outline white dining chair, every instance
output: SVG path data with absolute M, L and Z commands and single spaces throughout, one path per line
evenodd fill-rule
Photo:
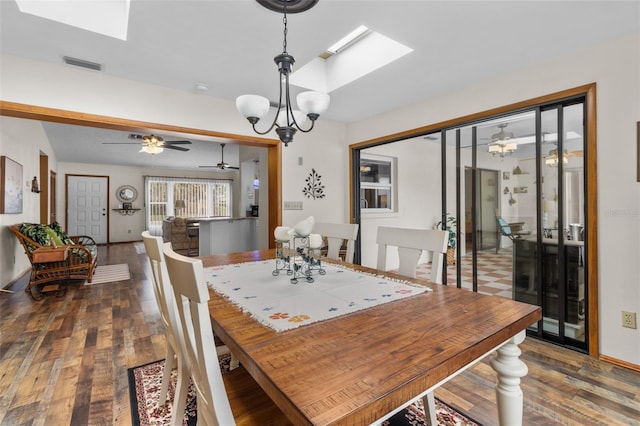
M 353 259 L 355 250 L 355 241 L 357 238 L 359 224 L 325 223 L 315 223 L 313 230 L 313 233 L 320 235 L 327 240 L 328 249 L 326 257 L 338 260 L 342 260 L 349 263 L 353 263 Z M 340 251 L 344 244 L 345 240 L 347 241 L 346 246 L 346 251 L 343 259 L 340 256 Z
M 176 426 L 182 423 L 183 417 L 177 413 L 184 413 L 189 379 L 189 372 L 186 360 L 181 354 L 179 342 L 174 330 L 179 327 L 173 294 L 162 250 L 163 242 L 161 237 L 152 236 L 148 231 L 143 231 L 142 236 L 152 273 L 154 293 L 164 327 L 167 347 L 163 374 L 159 398 L 159 406 L 165 403 L 172 370 L 177 367 L 178 371 L 175 396 L 172 408 L 172 417 L 171 424 Z
M 438 230 L 416 229 L 389 227 L 378 227 L 377 236 L 378 252 L 377 269 L 386 271 L 387 247 L 394 246 L 398 248 L 399 264 L 397 274 L 415 278 L 418 261 L 423 250 L 432 252 L 432 261 L 430 282 L 442 284 L 443 258 L 447 250 L 448 232 Z M 425 424 L 429 426 L 437 426 L 434 392 L 429 392 L 423 398 L 423 403 L 425 414 Z
M 387 256 L 387 247 L 394 246 L 398 248 L 399 264 L 397 273 L 403 275 L 415 278 L 417 265 L 421 254 L 423 250 L 431 253 L 432 264 L 430 281 L 440 284 L 442 283 L 443 263 L 443 256 L 446 255 L 448 234 L 446 231 L 425 229 L 416 229 L 389 227 L 378 227 L 376 243 L 377 241 L 378 246 L 377 269 L 382 270 L 386 270 Z
M 179 317 L 175 305 L 175 300 L 163 253 L 163 241 L 161 237 L 152 236 L 148 231 L 143 231 L 142 236 L 146 252 L 150 262 L 153 280 L 153 290 L 164 327 L 167 347 L 159 400 L 159 404 L 163 405 L 167 398 L 168 388 L 172 370 L 177 367 L 177 378 L 176 389 L 172 407 L 171 425 L 182 425 L 187 398 L 187 392 L 190 379 L 188 361 L 182 353 L 178 335 L 176 331 L 180 329 Z M 227 346 L 218 346 L 217 351 L 220 356 L 229 352 Z
M 222 375 L 216 352 L 214 337 L 208 308 L 209 292 L 205 279 L 203 266 L 201 260 L 180 255 L 174 252 L 168 243 L 163 248 L 168 272 L 173 288 L 181 329 L 180 340 L 183 352 L 188 360 L 193 384 L 196 392 L 198 424 L 228 426 L 237 424 L 242 425 L 291 425 L 283 413 L 252 378 L 242 365 Z

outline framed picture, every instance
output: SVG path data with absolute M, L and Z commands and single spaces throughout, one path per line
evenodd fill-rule
M 132 203 L 130 203 L 126 202 L 121 205 L 124 207 L 121 207 L 125 210 L 131 210 L 132 208 Z
M 509 180 L 510 178 L 510 172 L 508 171 L 503 171 L 503 180 Z
M 22 165 L 5 156 L 0 156 L 0 214 L 18 214 L 23 212 L 23 169 Z
M 513 189 L 513 193 L 516 194 L 526 194 L 528 193 L 528 189 L 526 186 L 522 186 L 520 187 L 514 187 Z

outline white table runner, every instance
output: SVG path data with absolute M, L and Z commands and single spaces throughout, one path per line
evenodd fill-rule
M 336 317 L 385 303 L 405 298 L 432 290 L 428 287 L 355 271 L 342 266 L 324 263 L 323 267 L 326 271 L 326 275 L 319 275 L 317 270 L 313 271 L 314 283 L 308 283 L 304 278 L 300 278 L 298 284 L 292 284 L 288 275 L 282 270 L 278 276 L 273 276 L 272 272 L 275 268 L 275 260 L 269 260 L 211 267 L 205 268 L 205 275 L 209 288 L 226 297 L 258 321 L 276 331 L 285 331 L 304 325 Z

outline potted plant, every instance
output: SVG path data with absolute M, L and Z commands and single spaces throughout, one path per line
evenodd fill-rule
M 455 250 L 457 242 L 457 221 L 455 217 L 447 212 L 445 222 L 443 227 L 442 219 L 434 224 L 433 229 L 444 230 L 448 232 L 447 250 L 447 264 L 455 264 Z

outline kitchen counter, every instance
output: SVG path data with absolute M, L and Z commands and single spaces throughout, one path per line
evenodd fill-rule
M 199 256 L 206 256 L 216 254 L 222 254 L 249 251 L 258 249 L 257 227 L 257 217 L 220 218 L 217 217 L 213 218 L 199 218 Z

